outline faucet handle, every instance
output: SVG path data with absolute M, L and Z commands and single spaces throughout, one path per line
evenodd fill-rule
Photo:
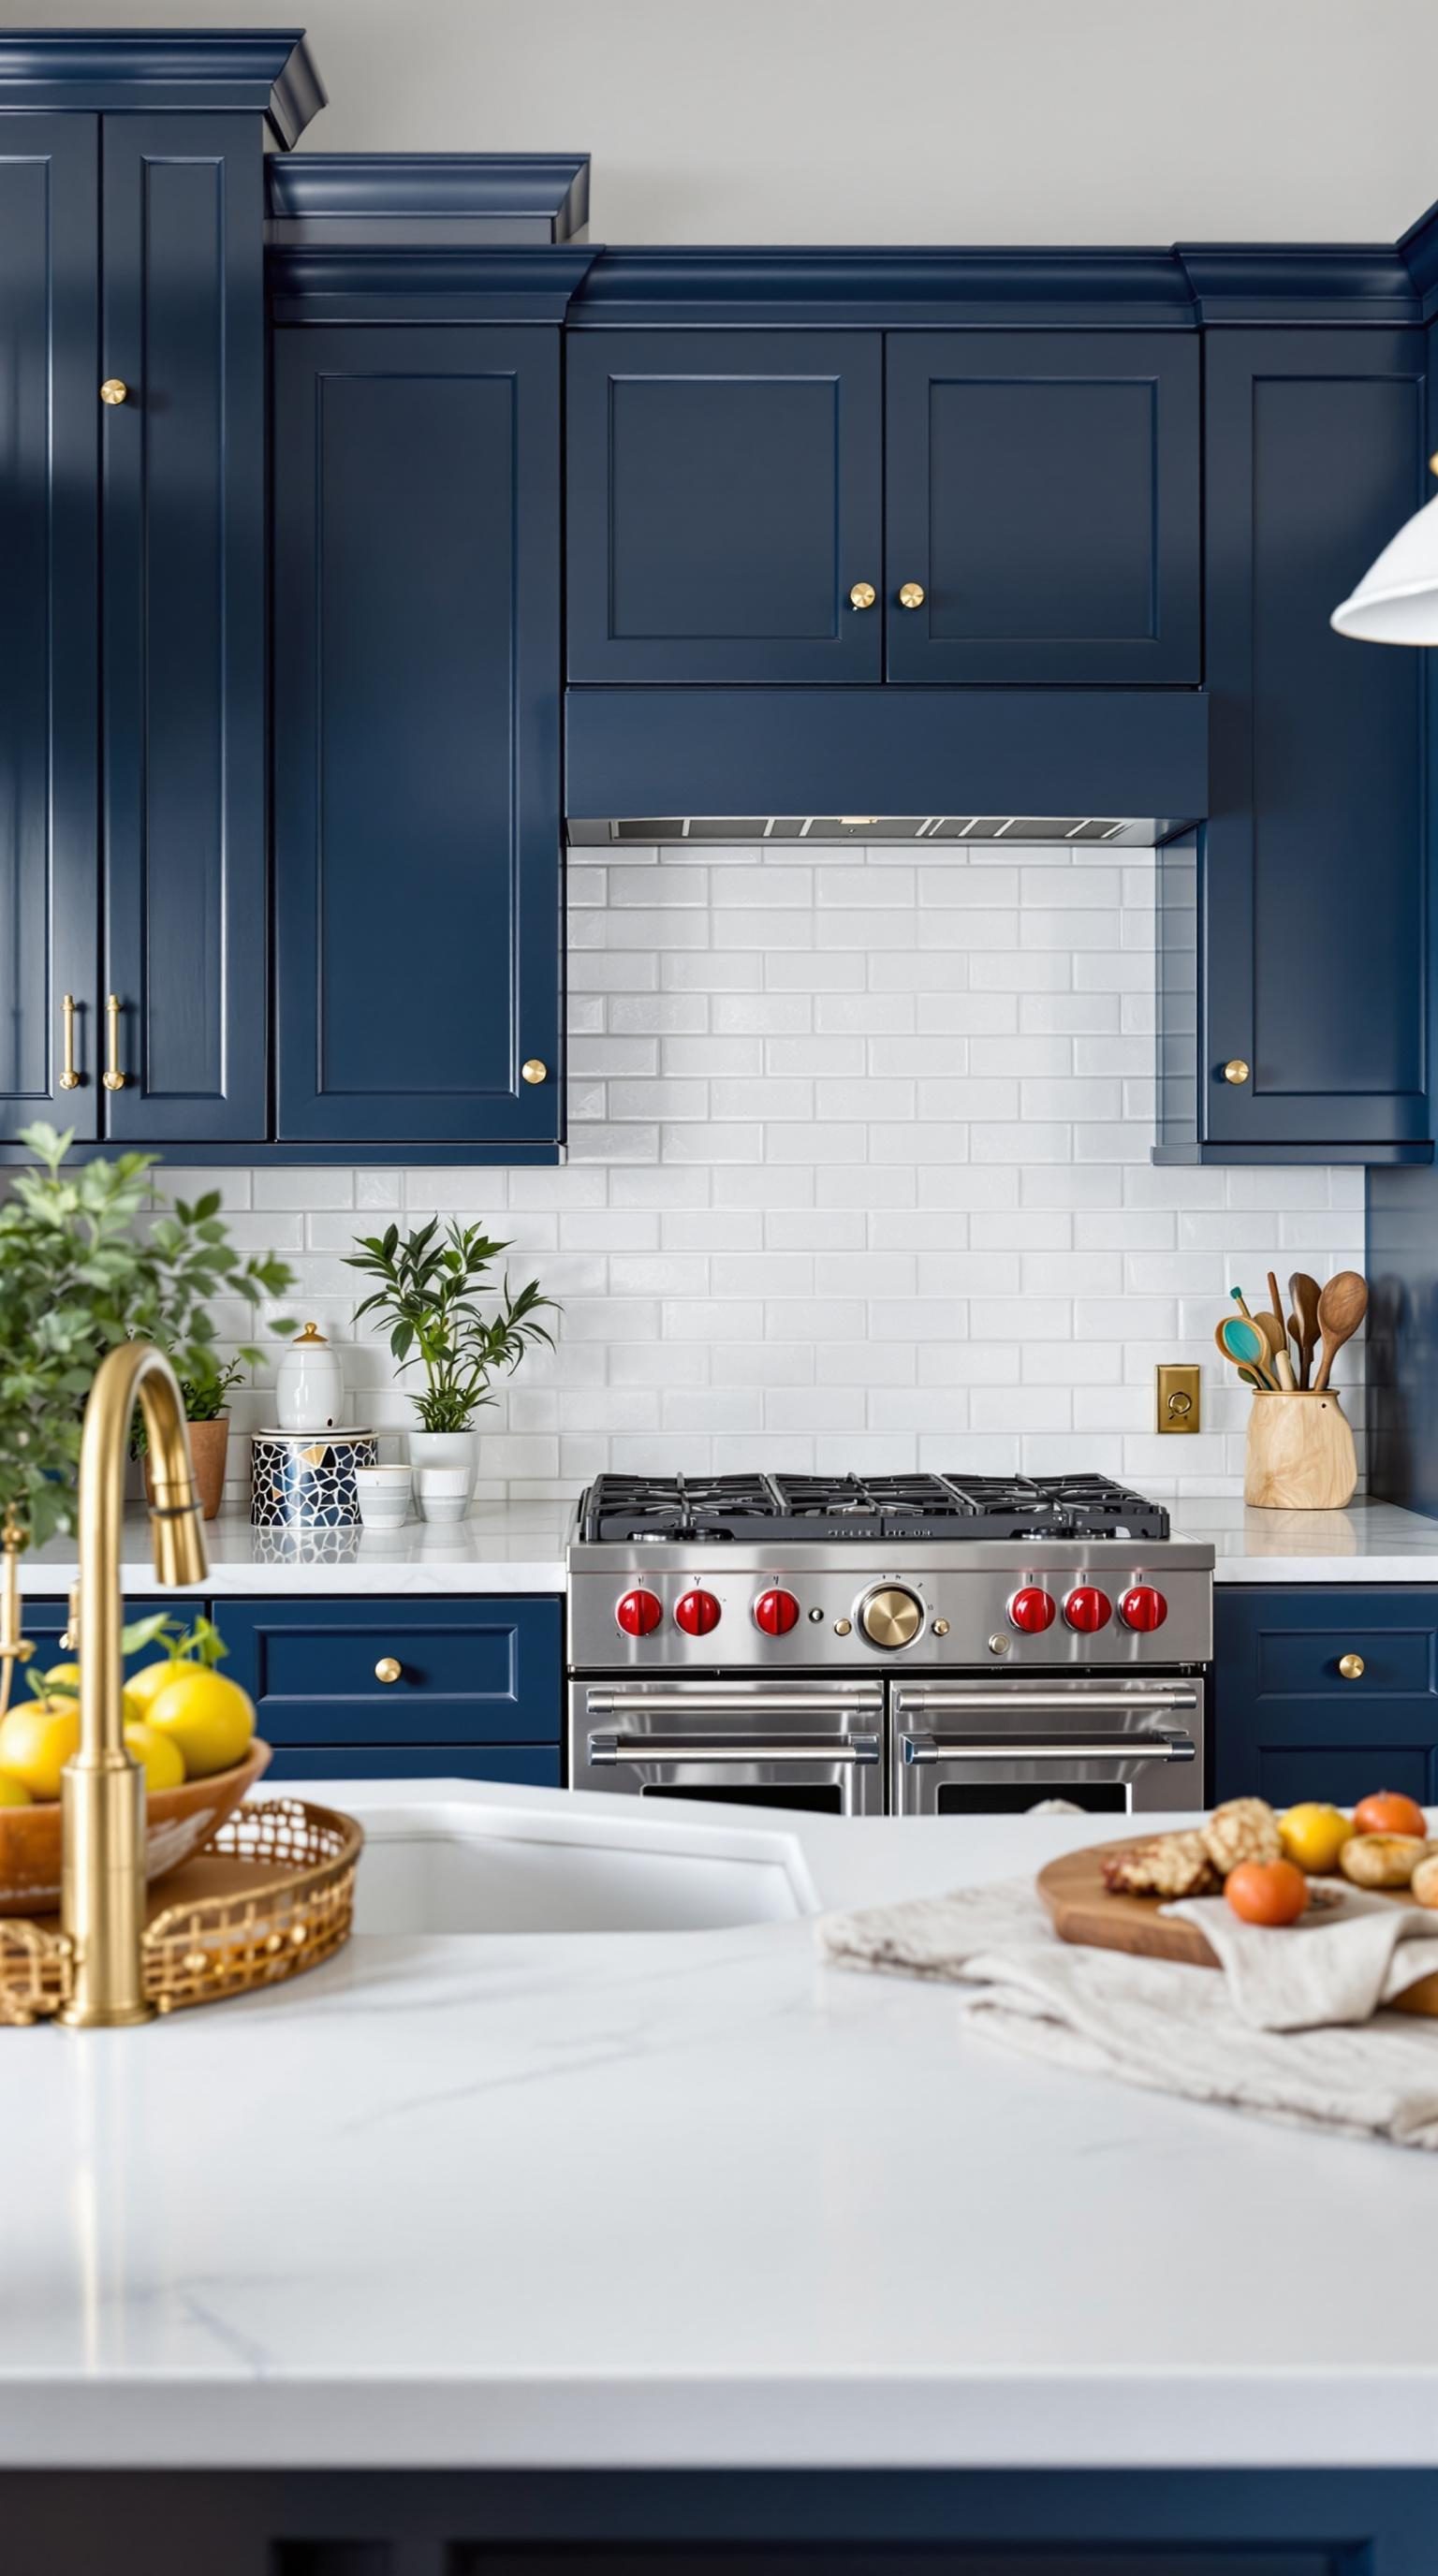
M 59 1643 L 62 1650 L 70 1654 L 78 1654 L 79 1642 L 79 1588 L 77 1583 L 69 1588 L 67 1622 L 59 1637 Z

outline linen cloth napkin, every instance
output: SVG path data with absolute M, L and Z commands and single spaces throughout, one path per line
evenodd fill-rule
M 1301 1936 L 1305 1946 L 1360 1933 L 1334 1971 L 1315 1957 L 1287 1970 L 1243 1939 L 1229 1943 L 1223 1972 L 1060 1942 L 1030 1881 L 1021 1879 L 820 1919 L 815 1931 L 822 1956 L 837 1966 L 954 1981 L 966 2028 L 1047 2063 L 1335 2132 L 1438 2152 L 1438 2021 L 1390 2014 L 1361 2024 L 1347 2019 L 1313 2026 L 1244 2018 L 1235 1992 L 1259 2015 L 1295 2008 L 1293 1990 L 1275 2004 L 1274 1982 L 1325 1980 L 1349 2003 L 1363 1990 L 1385 1998 L 1438 1963 L 1438 1933 L 1400 1929 L 1418 1909 L 1387 1907 L 1376 1933 L 1366 1930 L 1376 1898 Z M 1205 1899 L 1177 1909 L 1196 1917 L 1217 1950 Z M 1256 1934 L 1277 1945 L 1291 1934 Z

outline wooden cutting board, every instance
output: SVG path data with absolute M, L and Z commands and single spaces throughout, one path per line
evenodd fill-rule
M 1035 1883 L 1060 1938 L 1069 1942 L 1215 1969 L 1220 1962 L 1198 1926 L 1161 1913 L 1162 1899 L 1111 1893 L 1103 1886 L 1102 1865 L 1109 1854 L 1124 1847 L 1123 1841 L 1112 1841 L 1063 1855 L 1041 1870 Z M 1417 1980 L 1390 2008 L 1438 2017 L 1438 1973 Z M 1153 1835 L 1125 1838 L 1128 1843 L 1153 1840 Z M 1399 1891 L 1393 1901 L 1406 1902 L 1405 1892 Z

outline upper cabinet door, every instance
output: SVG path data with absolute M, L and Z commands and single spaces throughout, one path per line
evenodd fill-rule
M 16 114 L 0 119 L 0 550 L 4 597 L 0 646 L 0 1141 L 35 1119 L 49 1118 L 89 1141 L 97 1135 L 96 966 L 98 916 L 95 579 L 99 415 L 97 123 L 95 116 Z M 73 1080 L 66 1085 L 66 1018 L 73 1033 Z
M 742 682 L 877 681 L 882 670 L 882 352 L 877 332 L 699 330 L 573 332 L 568 339 L 568 676 L 573 681 Z
M 1199 525 L 1199 354 L 1196 334 L 1075 331 L 890 333 L 887 340 L 886 675 L 902 682 L 1197 684 L 1201 677 Z
M 1389 1145 L 1431 1137 L 1424 1068 L 1423 693 L 1427 656 L 1344 639 L 1331 630 L 1330 613 L 1426 494 L 1424 334 L 1370 329 L 1214 330 L 1208 334 L 1206 533 L 1214 791 L 1200 878 L 1198 1139 L 1238 1145 Z
M 275 335 L 276 873 L 279 1000 L 278 1136 L 284 1141 L 554 1145 L 560 1135 L 559 364 L 557 329 L 419 325 L 285 329 Z
M 103 409 L 104 839 L 108 869 L 101 1073 L 108 1134 L 128 1142 L 250 1141 L 266 1136 L 265 755 L 265 487 L 262 137 L 257 116 L 107 115 L 102 126 L 104 252 L 103 375 L 127 390 Z

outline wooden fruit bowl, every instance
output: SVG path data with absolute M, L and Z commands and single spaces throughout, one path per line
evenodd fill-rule
M 226 1770 L 150 1795 L 147 1807 L 147 1876 L 153 1883 L 193 1857 L 220 1828 L 266 1769 L 272 1756 L 269 1746 L 257 1737 L 242 1762 Z M 60 1904 L 62 1859 L 62 1806 L 58 1801 L 0 1810 L 0 1916 L 30 1916 L 56 1912 Z

